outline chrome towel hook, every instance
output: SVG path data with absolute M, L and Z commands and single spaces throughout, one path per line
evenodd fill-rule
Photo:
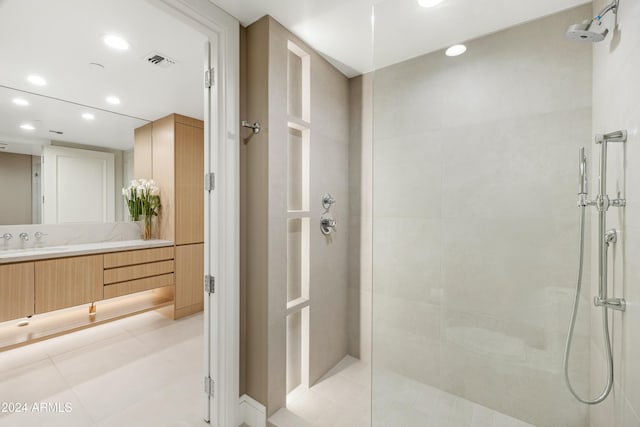
M 262 129 L 261 125 L 257 122 L 256 122 L 252 124 L 244 120 L 242 122 L 242 127 L 247 128 L 252 130 L 254 134 L 258 134 L 261 130 Z

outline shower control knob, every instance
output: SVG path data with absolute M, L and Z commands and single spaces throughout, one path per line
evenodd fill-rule
M 335 219 L 328 217 L 330 218 L 323 218 L 321 221 L 321 231 L 324 235 L 328 235 L 336 231 L 336 224 L 337 224 Z
M 337 201 L 328 193 L 327 193 L 322 196 L 322 205 L 324 209 L 328 209 Z

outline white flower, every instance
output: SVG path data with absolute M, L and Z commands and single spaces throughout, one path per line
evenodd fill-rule
M 129 193 L 128 188 L 124 187 L 126 188 L 122 188 L 122 195 L 126 197 L 128 194 Z
M 154 196 L 159 196 L 159 188 L 157 187 L 151 187 L 150 192 L 151 195 Z

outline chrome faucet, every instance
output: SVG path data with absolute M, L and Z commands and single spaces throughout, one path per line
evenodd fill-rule
M 2 239 L 6 240 L 4 241 L 9 241 L 13 236 L 9 233 L 5 233 L 2 235 Z
M 38 240 L 39 240 L 43 237 L 48 235 L 48 234 L 38 231 L 36 233 L 35 231 L 34 237 Z
M 29 235 L 27 233 L 23 232 L 19 234 L 19 238 L 23 240 L 25 242 L 29 241 Z

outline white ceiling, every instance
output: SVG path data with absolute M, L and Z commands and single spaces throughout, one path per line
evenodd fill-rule
M 210 0 L 237 18 L 246 26 L 268 13 L 323 55 L 350 77 L 446 47 L 582 4 L 587 3 L 591 0 L 445 0 L 434 8 L 422 8 L 416 0 Z M 371 24 L 375 12 L 375 50 Z
M 122 116 L 109 116 L 103 110 L 95 112 L 96 120 L 86 123 L 79 115 L 89 106 L 150 120 L 175 112 L 203 119 L 202 77 L 204 36 L 143 0 L 0 0 L 0 85 L 36 93 L 77 103 L 56 106 L 46 98 L 31 96 L 32 105 L 25 108 L 12 105 L 10 91 L 0 91 L 0 141 L 40 143 L 51 139 L 123 149 L 131 148 L 133 140 L 132 127 L 140 123 Z M 587 2 L 589 0 L 446 0 L 436 8 L 424 9 L 413 0 L 210 0 L 247 25 L 268 13 L 326 57 L 349 77 L 401 61 Z M 129 51 L 119 52 L 106 47 L 100 38 L 107 33 L 117 33 L 132 43 Z M 143 58 L 154 50 L 177 60 L 177 64 L 167 68 L 151 65 Z M 49 83 L 43 87 L 35 87 L 26 81 L 26 75 L 41 74 Z M 105 97 L 112 94 L 119 96 L 123 103 L 116 107 L 105 104 Z M 38 128 L 30 133 L 17 128 L 24 121 L 33 122 Z M 373 40 L 372 19 L 375 12 L 375 50 Z M 91 61 L 103 64 L 104 70 L 90 65 Z M 63 135 L 51 134 L 48 130 L 61 130 Z
M 96 119 L 89 123 L 79 116 L 90 106 L 140 118 L 153 120 L 174 112 L 202 119 L 204 102 L 202 80 L 205 37 L 144 0 L 2 0 L 0 6 L 0 85 L 33 92 L 83 105 L 55 103 L 49 99 L 29 95 L 30 107 L 17 107 L 11 103 L 12 92 L 0 90 L 0 136 L 5 143 L 13 134 L 15 141 L 51 139 L 122 149 L 133 148 L 133 127 L 144 122 L 95 110 Z M 116 51 L 103 44 L 102 35 L 116 33 L 128 40 L 132 47 L 126 51 Z M 177 60 L 176 64 L 166 68 L 149 64 L 144 57 L 154 50 Z M 49 83 L 42 87 L 34 86 L 26 81 L 27 74 L 39 74 Z M 26 132 L 17 127 L 24 121 L 35 122 L 36 131 Z M 104 97 L 114 94 L 123 102 L 118 106 L 107 105 Z M 49 129 L 62 130 L 64 135 L 49 134 Z M 92 61 L 104 65 L 104 69 L 89 65 Z

